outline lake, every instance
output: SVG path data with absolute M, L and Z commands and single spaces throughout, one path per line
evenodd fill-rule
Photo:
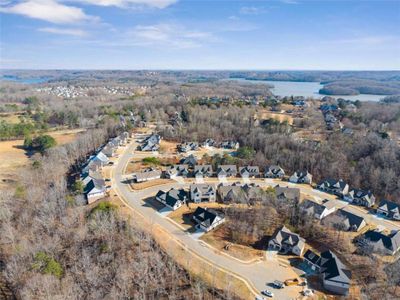
M 240 78 L 232 78 L 229 80 L 236 80 L 245 82 L 249 82 L 253 83 L 273 85 L 275 87 L 271 89 L 272 93 L 278 96 L 297 96 L 321 98 L 327 95 L 319 94 L 319 90 L 324 86 L 317 82 L 303 82 L 281 81 L 274 81 L 252 80 L 248 80 Z M 362 94 L 358 95 L 354 95 L 350 96 L 346 95 L 340 96 L 339 94 L 331 97 L 338 98 L 342 98 L 354 101 L 356 100 L 365 101 L 377 101 L 386 96 L 382 95 Z
M 10 81 L 19 83 L 30 84 L 35 84 L 44 83 L 46 82 L 51 79 L 48 77 L 37 77 L 25 78 L 21 78 L 17 76 L 11 75 L 3 75 L 0 77 L 0 81 Z

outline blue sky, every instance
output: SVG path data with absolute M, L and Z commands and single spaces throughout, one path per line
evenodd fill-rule
M 270 1 L 197 0 L 0 0 L 0 48 L 1 68 L 64 69 L 269 69 L 377 70 L 400 70 L 400 1 L 328 1 L 290 0 Z

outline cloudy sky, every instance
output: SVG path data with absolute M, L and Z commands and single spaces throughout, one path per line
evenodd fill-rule
M 0 48 L 1 68 L 64 69 L 312 69 L 359 70 L 400 69 L 400 1 L 379 1 L 281 0 L 249 1 L 227 0 L 5 0 L 0 0 Z

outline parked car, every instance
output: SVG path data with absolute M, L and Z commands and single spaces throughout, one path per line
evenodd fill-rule
M 262 294 L 269 297 L 273 297 L 274 295 L 271 291 L 267 290 L 263 290 L 265 291 L 261 291 Z
M 280 289 L 284 288 L 284 283 L 280 281 L 276 280 L 273 282 L 274 287 L 278 289 Z

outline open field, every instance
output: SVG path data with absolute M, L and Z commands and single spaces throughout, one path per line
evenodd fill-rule
M 169 179 L 164 179 L 160 178 L 160 179 L 149 180 L 149 181 L 138 183 L 131 183 L 130 186 L 133 190 L 140 190 L 155 186 L 160 185 L 166 184 L 174 182 L 173 180 Z
M 291 115 L 284 113 L 277 113 L 266 111 L 259 113 L 259 119 L 263 120 L 268 119 L 272 119 L 282 122 L 287 121 L 291 126 L 293 123 L 293 118 Z
M 19 168 L 26 166 L 29 162 L 29 158 L 23 148 L 23 140 L 14 140 L 10 141 L 0 141 L 0 189 L 7 187 L 7 185 L 13 183 L 17 178 L 17 173 Z M 81 129 L 77 129 L 73 130 L 63 130 L 51 132 L 47 133 L 56 139 L 57 143 L 60 145 L 72 142 L 76 137 L 78 133 L 84 131 Z

